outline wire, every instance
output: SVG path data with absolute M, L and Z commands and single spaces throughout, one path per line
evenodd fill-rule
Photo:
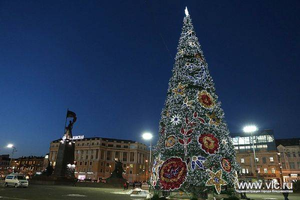
M 150 2 L 147 7 L 147 1 L 145 1 L 146 5 L 147 9 L 148 8 L 152 18 L 152 23 L 154 27 L 154 31 L 155 29 L 158 33 L 162 41 L 162 42 L 166 49 L 171 59 L 173 60 L 173 56 L 172 56 L 170 51 L 167 45 L 163 36 L 160 31 L 157 27 L 157 25 L 154 15 L 154 13 L 150 4 Z

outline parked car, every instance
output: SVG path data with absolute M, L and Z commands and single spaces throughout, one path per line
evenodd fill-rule
M 151 195 L 148 191 L 140 189 L 141 188 L 136 188 L 132 190 L 130 194 L 130 197 L 133 198 L 143 198 L 150 199 L 151 197 Z
M 15 173 L 11 173 L 13 174 L 10 174 L 6 176 L 4 186 L 6 187 L 10 186 L 19 187 L 25 187 L 27 188 L 29 184 L 27 179 L 26 179 L 24 175 L 19 174 Z

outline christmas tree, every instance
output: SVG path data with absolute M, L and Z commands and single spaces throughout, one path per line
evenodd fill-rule
M 183 26 L 171 79 L 170 78 L 165 107 L 161 114 L 161 118 L 159 128 L 159 139 L 154 152 L 154 157 L 151 180 L 152 187 L 165 191 L 182 190 L 197 196 L 213 189 L 218 195 L 221 191 L 221 185 L 233 186 L 237 180 L 236 173 L 238 166 L 235 159 L 235 151 L 229 135 L 229 131 L 224 120 L 224 114 L 217 96 L 212 78 L 209 73 L 207 64 L 204 57 L 194 30 L 190 16 L 186 8 Z

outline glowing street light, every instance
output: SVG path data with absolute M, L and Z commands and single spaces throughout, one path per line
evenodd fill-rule
M 10 162 L 9 166 L 10 165 L 11 168 L 12 158 L 13 156 L 16 151 L 17 151 L 15 146 L 13 144 L 9 143 L 6 147 L 12 149 L 11 157 Z M 14 169 L 12 166 L 13 171 L 14 173 Z
M 148 139 L 150 142 L 150 152 L 149 161 L 148 165 L 149 163 L 148 170 L 150 174 L 151 161 L 152 157 L 151 159 L 152 155 L 152 144 L 151 142 L 153 137 L 152 133 L 146 132 L 142 134 L 142 138 L 147 141 Z
M 146 132 L 142 134 L 143 139 L 146 140 L 150 140 L 150 142 L 153 137 L 153 135 L 151 133 L 147 132 Z
M 247 133 L 251 133 L 251 134 L 259 129 L 254 125 L 247 125 L 249 126 L 245 126 L 243 129 L 244 132 Z
M 249 145 L 251 145 L 252 142 L 252 146 L 254 158 L 254 165 L 257 178 L 258 180 L 258 176 L 257 163 L 256 164 L 257 160 L 255 150 L 253 138 L 252 138 L 253 136 L 251 135 L 259 129 L 254 125 L 248 125 L 244 127 L 243 130 L 246 133 L 250 133 L 250 141 L 253 141 L 249 143 L 251 144 Z

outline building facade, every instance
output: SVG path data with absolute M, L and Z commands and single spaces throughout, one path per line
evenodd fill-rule
M 20 173 L 25 175 L 29 177 L 31 177 L 37 174 L 38 175 L 42 173 L 45 169 L 47 167 L 45 164 L 45 157 L 43 156 L 29 156 L 25 157 L 21 157 L 16 159 L 13 159 L 11 163 L 11 167 L 13 168 L 14 172 Z
M 75 177 L 81 180 L 86 180 L 86 179 L 95 181 L 108 178 L 115 168 L 115 160 L 120 160 L 123 164 L 124 175 L 123 177 L 129 181 L 146 181 L 149 176 L 149 152 L 146 145 L 130 140 L 124 140 L 105 138 L 94 137 L 92 138 L 86 138 L 73 140 L 75 143 Z M 50 164 L 55 168 L 59 145 L 62 140 L 56 140 L 51 142 L 50 146 L 49 157 Z
M 10 158 L 8 154 L 6 155 L 0 155 L 0 179 L 6 178 L 4 177 L 9 173 L 10 167 L 9 169 L 11 159 Z
M 282 175 L 283 181 L 288 182 L 290 182 L 296 180 L 300 180 L 300 138 L 293 138 L 289 139 L 277 139 L 276 142 L 277 147 L 279 154 L 280 163 L 282 168 Z
M 279 164 L 279 160 L 278 153 L 272 130 L 262 130 L 264 131 L 259 131 L 252 135 L 239 134 L 232 138 L 233 145 L 235 146 L 237 161 L 240 164 L 241 170 L 239 174 L 240 179 L 250 181 L 257 180 L 257 174 L 259 180 L 270 181 L 274 181 L 281 182 L 281 169 Z M 255 150 L 256 163 L 254 163 L 254 157 L 253 146 Z

